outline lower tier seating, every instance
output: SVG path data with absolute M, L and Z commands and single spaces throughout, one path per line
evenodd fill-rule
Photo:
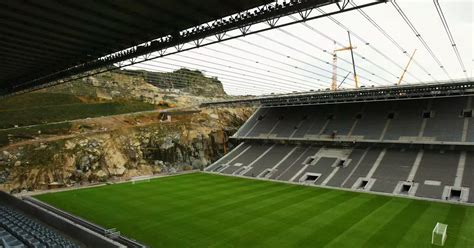
M 13 247 L 17 248 L 26 247 L 80 247 L 80 246 L 68 240 L 58 233 L 35 221 L 19 212 L 16 211 L 8 207 L 0 205 L 0 247 Z
M 470 190 L 473 186 L 474 170 L 474 152 L 464 151 L 410 149 L 402 146 L 397 148 L 369 147 L 362 148 L 358 147 L 331 147 L 312 145 L 261 144 L 257 142 L 242 142 L 239 146 L 218 161 L 206 168 L 206 171 L 224 174 L 284 181 L 296 183 L 344 188 L 356 190 L 452 201 L 474 203 L 474 197 Z

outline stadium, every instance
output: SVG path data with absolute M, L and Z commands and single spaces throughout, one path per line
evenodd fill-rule
M 0 192 L 0 247 L 433 247 L 474 247 L 474 80 L 469 76 L 453 41 L 447 48 L 452 49 L 460 79 L 403 81 L 403 76 L 417 78 L 407 69 L 412 61 L 423 71 L 422 58 L 417 63 L 406 51 L 400 56 L 409 60 L 397 82 L 374 85 L 365 79 L 370 73 L 357 75 L 352 44 L 339 50 L 350 50 L 347 76 L 338 79 L 335 50 L 331 54 L 334 63 L 320 88 L 304 88 L 303 83 L 278 91 L 280 83 L 267 81 L 269 94 L 199 98 L 197 106 L 176 107 L 161 97 L 157 110 L 134 102 L 133 110 L 124 110 L 114 105 L 110 121 L 104 112 L 92 110 L 82 117 L 78 110 L 68 110 L 72 103 L 66 101 L 54 115 L 70 111 L 78 116 L 51 119 L 49 124 L 24 121 L 37 137 L 28 139 L 10 134 L 0 157 L 0 167 L 9 173 Z M 149 71 L 151 67 L 166 64 L 162 57 L 169 57 L 202 47 L 248 36 L 345 13 L 351 15 L 378 5 L 395 8 L 402 17 L 407 17 L 396 2 L 377 1 L 356 4 L 352 1 L 203 1 L 202 5 L 189 1 L 140 1 L 114 1 L 102 0 L 85 7 L 75 1 L 26 3 L 7 1 L 0 12 L 7 22 L 0 32 L 10 36 L 5 42 L 0 41 L 6 66 L 0 69 L 0 113 L 9 111 L 6 104 L 22 106 L 18 113 L 28 116 L 26 97 L 76 80 L 86 86 L 72 92 L 92 107 L 104 103 L 81 95 L 85 88 L 99 85 L 90 78 L 100 74 L 116 76 L 106 84 L 117 84 L 118 78 L 132 77 L 133 89 L 142 76 L 158 88 L 184 79 L 162 76 L 172 72 L 156 70 L 164 79 Z M 222 124 L 235 111 L 226 109 L 245 109 L 249 114 L 231 131 L 215 132 L 209 141 L 200 133 L 193 138 L 202 142 L 184 145 L 172 139 L 174 125 L 189 136 L 197 129 Z M 144 135 L 148 146 L 110 128 L 138 136 L 130 125 L 150 133 L 148 125 L 163 126 L 164 133 L 157 134 L 165 142 L 155 143 L 151 134 Z M 55 168 L 46 185 L 41 166 L 29 168 L 24 164 L 36 163 L 32 156 L 51 164 L 48 155 L 64 167 Z M 202 79 L 201 72 L 183 70 L 188 64 L 179 65 L 180 73 L 193 73 L 185 84 L 197 84 L 198 80 L 208 80 L 214 92 L 213 82 L 228 75 L 210 74 Z M 42 125 L 63 125 L 67 118 L 78 118 L 70 124 L 76 129 L 43 137 L 44 129 L 33 129 Z M 238 90 L 259 91 L 261 74 L 248 85 L 233 85 Z M 38 33 L 38 42 L 29 45 L 23 33 Z M 63 174 L 67 165 L 74 169 L 69 176 L 74 183 L 66 183 Z M 47 104 L 57 91 L 32 105 Z M 422 42 L 427 54 L 440 63 L 426 43 Z M 16 125 L 0 130 L 0 134 L 22 128 Z M 290 64 L 286 70 L 301 70 L 303 65 Z M 244 77 L 251 66 L 241 65 L 240 72 Z M 341 87 L 351 73 L 350 88 Z M 218 71 L 235 70 L 236 62 Z M 10 190 L 22 178 L 21 190 Z M 165 96 L 178 91 L 174 88 L 165 88 Z M 259 30 L 249 29 L 262 23 L 269 24 Z M 204 121 L 206 110 L 215 122 Z M 204 161 L 193 158 L 204 154 L 210 158 Z M 92 143 L 93 135 L 101 135 L 102 140 Z M 128 105 L 121 97 L 119 101 L 106 103 Z M 132 148 L 125 151 L 115 139 Z M 335 13 L 319 9 L 333 6 Z M 436 69 L 448 74 L 443 66 L 436 65 Z M 47 143 L 61 141 L 60 148 Z M 433 74 L 424 72 L 424 78 L 432 78 Z M 443 11 L 437 18 L 446 21 Z M 101 145 L 109 152 L 99 153 Z M 448 39 L 454 39 L 447 27 Z M 40 64 L 50 56 L 49 64 Z M 24 186 L 24 182 L 42 182 Z M 282 24 L 279 18 L 291 20 Z M 37 116 L 48 116 L 47 110 Z M 23 148 L 38 143 L 33 149 Z M 124 95 L 132 95 L 128 87 Z

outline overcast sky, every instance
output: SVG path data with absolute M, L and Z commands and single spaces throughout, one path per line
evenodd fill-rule
M 332 74 L 332 52 L 335 48 L 334 39 L 337 43 L 336 48 L 348 45 L 347 31 L 328 18 L 321 18 L 301 24 L 296 24 L 282 28 L 248 36 L 168 56 L 137 65 L 135 69 L 145 69 L 157 71 L 170 71 L 183 67 L 202 70 L 208 76 L 218 77 L 224 85 L 226 92 L 233 95 L 283 93 L 295 91 L 307 91 L 313 89 L 324 89 L 330 87 Z M 404 84 L 437 81 L 466 79 L 473 76 L 474 60 L 474 0 L 439 0 L 441 6 L 467 72 L 463 72 L 432 0 L 399 0 L 397 2 L 447 71 L 444 72 L 399 14 L 391 3 L 381 4 L 362 9 L 409 54 L 405 54 L 379 31 L 356 10 L 332 16 L 352 32 L 352 42 L 354 47 L 356 69 L 361 84 L 366 86 L 396 84 L 414 49 L 417 49 L 414 60 L 410 65 L 404 79 Z M 354 88 L 350 51 L 337 52 L 338 59 L 337 64 L 338 84 L 350 72 L 341 88 Z M 335 11 L 335 5 L 322 8 L 325 12 Z M 175 78 L 177 84 L 184 83 L 185 78 Z M 360 5 L 368 1 L 355 0 L 356 4 Z M 280 22 L 287 22 L 292 17 L 285 17 Z M 312 16 L 321 13 L 313 11 Z M 252 30 L 260 26 L 254 26 Z

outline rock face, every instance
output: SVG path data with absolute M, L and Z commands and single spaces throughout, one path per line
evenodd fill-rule
M 246 108 L 239 109 L 204 109 L 198 113 L 194 112 L 171 118 L 171 122 L 161 122 L 159 113 L 141 113 L 136 116 L 100 118 L 75 122 L 67 133 L 58 137 L 48 137 L 35 141 L 36 136 L 23 143 L 0 148 L 0 190 L 14 192 L 61 187 L 129 178 L 134 176 L 203 168 L 223 155 L 224 147 L 228 145 L 228 139 L 250 115 L 253 110 Z M 109 101 L 141 101 L 157 105 L 161 108 L 193 106 L 205 101 L 227 97 L 222 85 L 218 79 L 206 77 L 202 72 L 183 69 L 168 73 L 122 70 L 118 69 L 41 90 L 50 93 L 59 93 L 76 95 L 83 103 Z
M 140 71 L 142 77 L 148 82 L 160 88 L 185 92 L 195 96 L 214 97 L 223 97 L 227 95 L 224 90 L 221 82 L 216 78 L 206 77 L 201 71 L 195 70 L 191 70 L 184 68 L 168 73 L 163 73 L 144 71 Z
M 208 101 L 213 98 L 222 98 L 227 96 L 220 81 L 216 78 L 211 78 L 207 77 L 199 71 L 194 71 L 186 69 L 180 69 L 176 71 L 168 73 L 163 73 L 146 71 L 126 70 L 116 70 L 99 74 L 52 87 L 43 90 L 52 93 L 64 93 L 87 97 L 92 99 L 115 100 L 131 100 L 147 102 L 153 104 L 157 104 L 170 103 L 176 106 L 186 106 L 192 104 L 198 104 L 204 101 Z
M 85 135 L 43 143 L 36 143 L 0 151 L 0 189 L 12 192 L 19 192 L 23 190 L 30 190 L 47 189 L 53 185 L 65 187 L 87 183 L 103 182 L 116 179 L 126 179 L 134 176 L 193 169 L 202 169 L 223 155 L 225 145 L 232 146 L 228 142 L 227 137 L 231 136 L 251 114 L 252 109 L 221 109 L 217 110 L 205 109 L 200 113 L 196 113 L 170 122 L 159 123 L 148 126 L 127 128 L 101 133 Z

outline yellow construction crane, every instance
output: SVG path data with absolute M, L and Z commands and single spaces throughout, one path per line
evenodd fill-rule
M 401 75 L 397 84 L 398 85 L 400 85 L 407 70 L 415 54 L 416 50 L 417 49 L 415 49 L 408 62 L 403 72 L 402 71 L 402 75 Z
M 335 49 L 333 53 L 333 75 L 332 79 L 331 90 L 337 90 L 338 86 L 337 85 L 337 56 L 336 52 L 350 50 L 351 52 L 351 56 L 352 60 L 353 70 L 355 85 L 356 88 L 359 88 L 359 84 L 357 76 L 355 67 L 355 63 L 353 53 L 353 49 L 355 49 L 358 47 L 353 47 L 351 41 L 350 32 L 348 31 L 349 42 L 349 46 L 347 47 L 342 48 L 338 49 Z M 336 45 L 336 41 L 334 41 L 335 46 Z

